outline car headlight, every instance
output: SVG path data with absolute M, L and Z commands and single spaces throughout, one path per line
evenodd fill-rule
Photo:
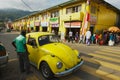
M 56 65 L 58 69 L 61 69 L 63 65 L 63 63 L 62 62 L 58 62 Z
M 81 57 L 80 53 L 79 52 L 77 57 L 78 57 L 79 60 Z

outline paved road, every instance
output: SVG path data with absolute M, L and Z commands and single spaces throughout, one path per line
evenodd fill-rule
M 85 71 L 90 69 L 93 70 L 95 69 L 93 66 L 86 64 L 86 62 L 90 62 L 90 64 L 94 62 L 97 62 L 94 64 L 98 63 L 99 65 L 98 69 L 95 70 L 95 74 L 102 76 L 101 79 L 102 77 L 107 78 L 104 80 L 108 79 L 115 80 L 120 80 L 120 59 L 119 61 L 120 57 L 120 46 L 111 46 L 113 47 L 109 46 L 103 46 L 95 45 L 87 46 L 84 44 L 85 45 L 81 44 L 73 44 L 65 43 L 70 46 L 71 46 L 71 47 L 76 49 L 80 51 L 82 54 L 81 54 L 84 60 L 85 60 L 85 65 L 82 65 L 86 67 L 81 67 L 86 69 L 82 69 L 80 70 L 85 70 Z M 91 73 L 93 71 L 86 71 Z
M 120 56 L 120 52 L 119 47 L 100 46 L 96 45 L 87 46 L 84 44 L 78 44 L 64 43 L 66 44 L 74 49 L 80 50 L 78 51 L 81 52 L 81 55 L 85 62 L 84 63 L 82 67 L 81 65 L 81 68 L 75 72 L 74 72 L 71 74 L 64 77 L 56 78 L 51 80 L 120 80 L 120 76 L 119 78 L 120 72 L 120 62 L 119 60 Z M 11 32 L 9 33 L 0 33 L 0 41 L 2 41 L 5 46 L 7 50 L 8 51 L 10 52 L 9 57 L 9 61 L 8 65 L 4 68 L 0 69 L 1 74 L 0 76 L 0 80 L 45 80 L 41 75 L 39 71 L 34 67 L 33 67 L 30 69 L 34 72 L 32 74 L 28 75 L 24 74 L 20 74 L 19 71 L 18 65 L 18 61 L 16 53 L 14 50 L 13 46 L 11 44 L 12 40 L 19 34 L 15 32 Z

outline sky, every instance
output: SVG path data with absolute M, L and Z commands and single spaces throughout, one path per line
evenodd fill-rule
M 68 1 L 70 0 L 0 0 L 0 9 L 7 8 L 15 8 L 25 10 L 33 11 L 42 10 L 53 6 L 64 2 Z M 111 4 L 119 9 L 120 9 L 120 4 L 119 6 L 120 0 L 104 0 L 107 2 Z M 24 3 L 25 1 L 25 5 Z

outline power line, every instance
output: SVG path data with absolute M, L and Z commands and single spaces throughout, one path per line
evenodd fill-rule
M 30 9 L 33 10 L 27 3 L 24 2 L 26 1 L 21 0 L 24 4 L 26 6 Z

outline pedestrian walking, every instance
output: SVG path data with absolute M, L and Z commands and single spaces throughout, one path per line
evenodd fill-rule
M 93 45 L 95 41 L 95 34 L 93 34 L 91 38 L 91 41 Z
M 25 34 L 26 36 L 26 31 L 24 30 L 22 30 L 20 35 L 13 40 L 12 44 L 16 49 L 16 51 L 18 55 L 19 61 L 20 71 L 21 73 L 26 72 L 28 75 L 30 72 L 30 67 L 28 55 L 29 55 L 27 51 L 26 43 L 26 39 Z
M 83 37 L 82 32 L 80 32 L 79 41 L 79 43 L 83 43 Z
M 89 45 L 90 45 L 90 41 L 91 35 L 91 31 L 88 30 L 86 33 L 86 44 Z
M 71 31 L 69 31 L 69 38 L 68 42 L 70 42 L 70 40 L 73 44 L 73 32 Z
M 99 35 L 96 33 L 95 38 L 96 44 L 98 44 Z
M 76 32 L 75 37 L 75 42 L 78 43 L 78 39 L 79 37 L 78 32 Z

